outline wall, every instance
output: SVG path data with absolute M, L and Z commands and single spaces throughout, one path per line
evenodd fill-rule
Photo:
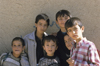
M 97 48 L 100 50 L 100 44 L 99 46 L 100 42 L 99 43 L 100 35 L 99 37 L 100 30 L 99 32 L 100 26 L 99 28 L 100 24 L 100 13 L 99 15 L 100 11 L 100 0 L 90 0 L 92 1 L 88 0 L 0 0 L 0 54 L 4 52 L 12 51 L 11 50 L 11 42 L 13 38 L 17 36 L 22 36 L 23 38 L 26 34 L 31 33 L 34 29 L 34 24 L 36 23 L 34 23 L 36 15 L 40 13 L 47 13 L 45 14 L 49 15 L 51 22 L 51 26 L 48 28 L 47 33 L 51 34 L 53 32 L 57 32 L 59 30 L 56 26 L 55 21 L 55 16 L 56 12 L 62 9 L 66 9 L 70 11 L 72 15 L 72 16 L 79 17 L 82 21 L 83 25 L 84 23 L 85 29 L 84 36 L 88 37 L 87 38 L 95 43 Z

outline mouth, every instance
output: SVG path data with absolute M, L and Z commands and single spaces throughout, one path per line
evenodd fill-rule
M 49 52 L 52 52 L 52 50 L 49 50 Z
M 77 37 L 77 35 L 73 35 L 73 37 Z
M 16 50 L 14 51 L 18 51 L 20 50 Z

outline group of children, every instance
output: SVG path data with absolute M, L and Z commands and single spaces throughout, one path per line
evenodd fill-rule
M 0 66 L 100 66 L 100 59 L 96 48 L 94 43 L 88 40 L 84 37 L 83 38 L 84 26 L 82 24 L 80 19 L 76 17 L 72 17 L 69 11 L 67 10 L 61 10 L 56 13 L 56 23 L 59 25 L 60 29 L 57 33 L 57 36 L 49 35 L 45 32 L 47 29 L 49 25 L 50 21 L 47 15 L 42 13 L 42 14 L 37 15 L 35 21 L 36 30 L 35 30 L 31 33 L 26 35 L 23 39 L 19 37 L 15 37 L 12 41 L 12 45 L 11 43 L 12 48 L 12 52 L 8 53 L 3 53 L 0 57 Z

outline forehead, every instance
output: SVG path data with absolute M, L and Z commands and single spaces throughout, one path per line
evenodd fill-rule
M 21 44 L 23 43 L 19 40 L 15 40 L 14 42 L 13 40 L 13 44 Z
M 73 25 L 73 26 L 68 28 L 68 29 L 79 28 L 80 28 L 79 25 Z
M 67 36 L 66 34 L 64 37 L 65 40 L 68 40 L 69 38 L 68 34 Z
M 38 23 L 47 24 L 46 20 L 42 19 L 41 18 L 38 22 Z
M 65 14 L 63 15 L 59 15 L 58 18 L 62 18 L 69 17 L 69 16 Z
M 52 40 L 45 40 L 45 44 L 54 44 L 57 43 Z

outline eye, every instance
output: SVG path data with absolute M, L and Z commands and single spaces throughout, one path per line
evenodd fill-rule
M 70 30 L 69 28 L 68 32 L 72 32 L 71 28 Z
M 42 23 L 39 23 L 39 25 L 42 25 Z
M 50 46 L 48 44 L 45 46 Z
M 56 45 L 51 45 L 54 46 Z
M 22 45 L 17 45 L 20 47 Z
M 16 45 L 12 45 L 15 47 L 16 47 Z

